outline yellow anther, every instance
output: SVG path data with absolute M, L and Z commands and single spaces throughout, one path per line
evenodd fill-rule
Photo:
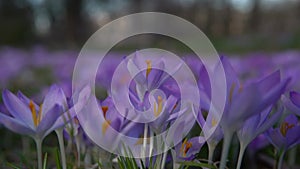
M 295 126 L 294 124 L 290 124 L 286 122 L 282 123 L 282 125 L 280 126 L 280 130 L 281 134 L 285 137 L 287 133 L 287 131 Z
M 35 128 L 38 124 L 38 120 L 35 107 L 33 101 L 30 101 L 29 106 L 32 116 L 33 121 Z
M 39 110 L 37 120 L 37 124 L 39 124 L 41 120 L 42 116 L 41 118 L 42 114 L 42 105 L 43 107 L 42 103 L 39 108 Z
M 106 121 L 102 124 L 102 134 L 104 135 L 106 132 L 111 123 L 112 122 L 108 120 L 104 120 Z
M 187 139 L 185 139 L 181 146 L 180 150 L 180 154 L 181 153 L 183 157 L 186 157 L 186 155 L 190 148 L 192 147 L 192 143 L 187 141 Z
M 231 104 L 232 101 L 233 93 L 236 85 L 237 84 L 233 83 L 230 88 L 229 95 L 229 101 Z
M 213 117 L 211 123 L 213 128 L 214 127 L 217 125 L 217 120 L 214 118 Z
M 152 64 L 151 60 L 146 60 L 147 67 L 146 72 L 146 76 L 147 78 L 150 73 L 152 69 Z
M 158 96 L 157 99 L 158 105 L 157 107 L 155 102 L 154 105 L 154 113 L 155 117 L 158 117 L 162 111 L 163 105 L 163 100 L 161 96 Z
M 180 149 L 180 153 L 182 153 L 184 150 L 185 145 L 187 141 L 187 139 L 185 139 L 182 144 Z

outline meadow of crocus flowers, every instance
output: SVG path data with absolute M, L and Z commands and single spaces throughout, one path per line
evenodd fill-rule
M 300 51 L 289 51 L 277 53 L 253 53 L 241 56 L 231 55 L 220 55 L 220 61 L 214 67 L 223 66 L 226 82 L 217 84 L 211 84 L 210 78 L 218 82 L 219 74 L 212 72 L 211 78 L 208 74 L 200 59 L 189 54 L 180 55 L 182 63 L 186 64 L 193 74 L 196 83 L 184 82 L 185 88 L 181 88 L 172 74 L 164 72 L 165 66 L 172 61 L 156 55 L 153 61 L 149 55 L 147 60 L 137 52 L 130 58 L 121 53 L 109 53 L 99 67 L 95 81 L 95 90 L 88 85 L 81 87 L 77 92 L 72 92 L 72 75 L 78 52 L 74 51 L 51 51 L 41 47 L 37 47 L 30 50 L 22 50 L 8 47 L 0 49 L 0 82 L 2 95 L 0 104 L 1 168 L 105 168 L 118 168 L 122 169 L 145 168 L 250 168 L 299 168 L 299 151 L 297 147 L 300 142 L 300 124 L 298 120 L 300 115 Z M 211 101 L 212 96 L 211 85 L 220 88 L 226 88 L 226 99 L 224 109 L 221 109 Z M 114 74 L 121 62 L 125 64 L 125 68 L 132 75 L 130 85 L 124 87 L 122 82 L 128 77 L 122 74 L 114 78 L 120 79 L 120 83 L 116 83 L 112 91 L 111 85 Z M 192 97 L 193 101 L 198 104 L 191 104 L 179 93 L 188 92 L 189 96 L 200 95 L 199 99 Z M 135 111 L 130 111 L 125 104 L 120 104 L 127 95 Z M 120 133 L 131 138 L 125 146 L 120 138 Z M 173 70 L 174 75 L 183 65 L 175 63 Z M 176 124 L 176 128 L 170 131 L 167 135 L 162 134 Z M 83 119 L 88 119 L 88 124 L 82 125 Z M 178 78 L 184 78 L 186 74 L 181 74 Z M 97 103 L 96 107 L 90 106 L 91 103 Z M 141 117 L 136 114 L 145 111 Z M 114 99 L 115 94 L 120 97 Z

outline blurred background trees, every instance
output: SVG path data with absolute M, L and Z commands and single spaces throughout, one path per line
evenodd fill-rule
M 212 41 L 217 49 L 227 51 L 266 50 L 300 49 L 300 1 L 296 0 L 150 0 L 90 0 L 86 1 L 82 0 L 16 0 L 12 1 L 0 0 L 0 45 L 23 47 L 29 47 L 33 45 L 40 44 L 53 48 L 78 48 L 98 29 L 105 24 L 112 20 L 125 15 L 137 12 L 152 11 L 159 11 L 177 15 L 186 19 L 198 26 Z

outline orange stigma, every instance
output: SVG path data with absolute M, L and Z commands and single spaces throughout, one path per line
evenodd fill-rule
M 35 127 L 37 127 L 41 120 L 42 110 L 42 104 L 39 108 L 38 114 L 36 111 L 34 104 L 32 100 L 30 100 L 29 104 L 29 108 L 31 112 L 33 121 Z
M 104 120 L 106 121 L 102 124 L 102 134 L 104 135 L 106 132 L 111 123 L 112 122 L 108 120 Z
M 294 124 L 290 124 L 286 122 L 282 123 L 282 125 L 280 126 L 280 130 L 281 134 L 285 137 L 287 133 L 287 131 L 295 126 Z
M 181 149 L 180 147 L 180 152 L 184 158 L 185 156 L 186 158 L 186 155 L 189 150 L 192 146 L 192 143 L 187 141 L 187 140 L 186 138 L 182 144 Z
M 101 107 L 103 112 L 104 118 L 106 118 L 106 114 L 108 109 L 108 106 L 103 106 Z

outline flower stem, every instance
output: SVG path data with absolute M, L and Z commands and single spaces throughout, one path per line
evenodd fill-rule
M 65 148 L 64 144 L 63 133 L 63 129 L 57 129 L 59 130 L 55 130 L 58 140 L 60 149 L 61 160 L 62 166 L 63 169 L 67 169 L 66 164 Z
M 146 123 L 144 127 L 144 135 L 143 142 L 142 155 L 144 164 L 146 164 L 146 150 L 147 142 L 148 128 L 148 124 Z
M 229 150 L 232 137 L 233 133 L 229 132 L 230 133 L 224 133 L 224 138 L 222 152 L 220 165 L 219 169 L 225 169 L 226 167 L 226 163 Z
M 288 162 L 289 166 L 293 166 L 295 164 L 297 153 L 297 147 L 295 147 L 291 149 L 288 154 Z
M 42 163 L 42 140 L 40 139 L 35 139 L 37 151 L 38 165 L 38 169 L 42 169 L 43 164 Z
M 150 141 L 149 154 L 149 158 L 153 157 L 152 156 L 152 154 L 154 143 L 154 134 L 152 130 L 150 130 Z
M 169 151 L 165 150 L 165 146 L 163 146 L 163 152 L 164 150 L 163 157 L 161 165 L 161 168 L 163 169 L 165 165 L 167 154 L 167 152 Z
M 236 169 L 240 169 L 244 154 L 246 147 L 244 144 L 240 144 L 240 148 L 239 153 L 238 161 Z
M 81 156 L 80 147 L 80 139 L 78 135 L 76 135 L 75 138 L 76 147 L 77 151 L 77 167 L 80 167 L 81 163 L 81 159 L 80 154 Z
M 213 157 L 216 145 L 215 147 L 215 144 L 211 143 L 208 143 L 208 152 L 209 150 L 208 159 L 208 163 L 211 164 L 213 163 Z
M 276 163 L 276 168 L 278 169 L 282 169 L 283 161 L 285 153 L 284 151 L 282 152 L 280 152 L 279 158 Z

